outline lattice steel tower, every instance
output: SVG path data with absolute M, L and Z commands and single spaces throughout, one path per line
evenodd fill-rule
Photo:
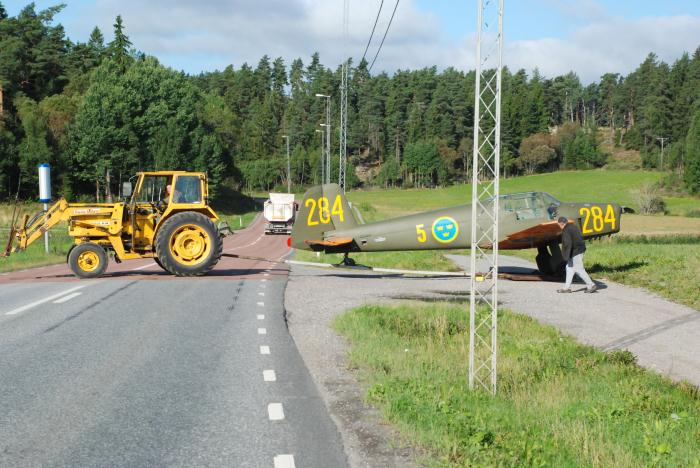
M 339 147 L 339 185 L 341 190 L 345 190 L 347 155 L 347 100 L 348 70 L 347 47 L 349 31 L 349 0 L 344 0 L 343 21 L 343 37 L 344 59 L 341 69 L 341 86 L 340 109 Z
M 470 316 L 469 369 L 469 385 L 471 389 L 481 388 L 495 395 L 497 380 L 497 318 L 498 296 L 498 244 L 500 153 L 501 87 L 503 32 L 503 10 L 504 0 L 478 0 L 478 9 L 474 133 L 472 177 Z

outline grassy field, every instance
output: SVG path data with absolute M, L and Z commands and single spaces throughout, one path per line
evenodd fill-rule
M 351 342 L 350 365 L 359 369 L 361 379 L 367 388 L 366 397 L 399 431 L 406 440 L 425 449 L 428 454 L 422 463 L 431 466 L 601 466 L 629 467 L 648 466 L 700 466 L 700 397 L 695 386 L 674 384 L 660 376 L 636 366 L 632 355 L 624 351 L 607 354 L 579 344 L 550 327 L 541 325 L 531 318 L 504 311 L 499 314 L 499 389 L 496 398 L 468 390 L 468 321 L 465 304 L 408 304 L 394 306 L 365 306 L 340 316 L 334 326 Z
M 700 235 L 700 218 L 692 218 L 680 216 L 645 216 L 633 214 L 626 214 L 622 216 L 620 235 L 648 235 L 652 236 L 663 235 Z
M 663 174 L 658 172 L 640 171 L 591 170 L 571 172 L 564 171 L 501 180 L 501 193 L 510 193 L 524 191 L 546 191 L 562 201 L 572 202 L 583 201 L 614 202 L 637 209 L 633 191 L 645 184 L 657 182 L 663 178 Z M 369 219 L 381 219 L 448 206 L 457 205 L 469 202 L 471 198 L 471 185 L 457 185 L 451 187 L 432 189 L 399 189 L 356 191 L 348 192 L 348 199 L 360 207 L 368 204 L 376 210 L 378 217 Z M 700 198 L 680 197 L 667 197 L 666 200 L 669 213 L 673 215 L 684 215 L 693 208 L 700 208 Z

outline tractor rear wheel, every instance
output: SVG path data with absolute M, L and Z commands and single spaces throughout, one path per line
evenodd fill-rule
M 104 248 L 97 244 L 90 242 L 75 245 L 68 257 L 68 265 L 75 275 L 81 278 L 94 278 L 103 274 L 107 267 L 108 263 L 108 257 Z
M 214 223 L 206 216 L 197 212 L 189 211 L 175 214 L 164 222 L 157 233 L 155 245 L 157 258 L 164 269 L 178 276 L 197 276 L 202 275 L 213 269 L 220 259 L 223 249 L 223 240 L 220 236 Z

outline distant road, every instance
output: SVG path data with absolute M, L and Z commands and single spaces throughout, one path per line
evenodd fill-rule
M 241 257 L 224 257 L 211 274 L 200 278 L 176 278 L 165 273 L 151 259 L 111 264 L 105 277 L 87 281 L 74 278 L 65 264 L 0 275 L 0 466 L 120 466 L 341 467 L 347 465 L 340 438 L 287 329 L 282 301 L 289 271 L 280 260 L 289 252 L 285 237 L 265 236 L 260 218 L 251 227 L 225 240 L 225 253 Z

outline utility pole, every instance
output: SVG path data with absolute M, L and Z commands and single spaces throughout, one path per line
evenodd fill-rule
M 287 166 L 287 180 L 288 192 L 286 193 L 291 193 L 291 170 L 290 159 L 289 140 L 289 136 L 287 135 L 282 135 L 282 136 L 286 141 Z
M 661 142 L 661 146 L 660 165 L 660 170 L 663 171 L 664 167 L 664 149 L 665 141 L 670 139 L 668 138 L 670 137 L 656 137 L 657 140 Z
M 345 191 L 346 168 L 347 158 L 347 99 L 348 71 L 347 46 L 349 31 L 349 0 L 344 0 L 343 21 L 343 36 L 344 60 L 341 69 L 341 83 L 340 114 L 339 143 L 339 185 L 342 191 Z
M 503 30 L 503 12 L 504 0 L 478 0 L 475 100 L 472 182 L 470 277 L 469 387 L 473 390 L 477 387 L 495 395 L 497 380 L 497 321 L 498 299 L 498 247 L 500 152 L 501 91 Z
M 331 128 L 330 121 L 330 95 L 326 95 L 318 93 L 314 96 L 326 99 L 326 123 L 320 126 L 325 127 L 326 133 L 326 174 L 324 182 L 326 184 L 330 183 L 331 170 L 330 151 L 330 132 Z
M 320 155 L 321 177 L 321 184 L 323 184 L 325 180 L 325 174 L 324 153 L 325 153 L 324 148 L 324 131 L 317 129 L 315 131 L 316 133 L 320 133 L 321 137 Z

